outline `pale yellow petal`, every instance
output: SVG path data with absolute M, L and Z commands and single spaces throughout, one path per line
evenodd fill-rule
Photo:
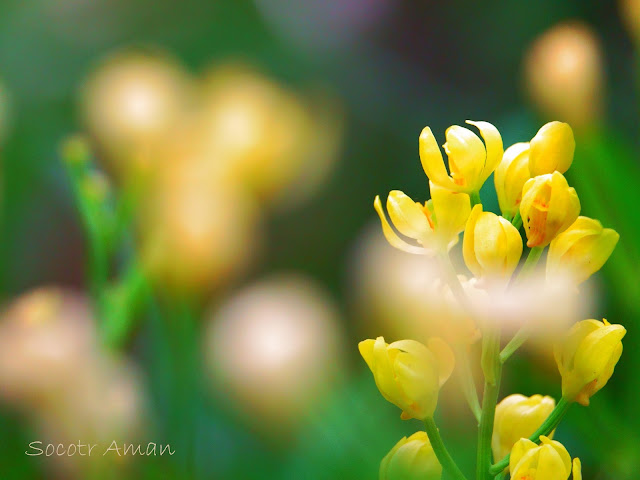
M 490 212 L 484 212 L 478 217 L 474 231 L 474 248 L 476 258 L 482 269 L 482 274 L 499 275 L 503 273 L 504 261 L 506 249 L 506 237 L 497 216 Z
M 550 445 L 545 445 L 540 448 L 538 455 L 536 473 L 536 480 L 568 480 L 570 472 L 570 468 L 567 470 L 564 462 L 565 458 L 555 449 Z M 569 456 L 565 449 L 567 457 Z M 569 466 L 571 461 L 569 457 Z
M 395 375 L 393 369 L 392 360 L 389 355 L 388 346 L 382 337 L 378 337 L 375 342 L 373 348 L 373 360 L 374 368 L 372 369 L 377 387 L 384 398 L 402 409 L 405 407 L 404 396 L 395 379 Z
M 367 364 L 372 371 L 374 368 L 374 364 L 373 351 L 375 340 L 367 339 L 368 340 L 361 341 L 358 345 L 359 351 L 361 355 Z
M 478 128 L 484 140 L 486 148 L 486 159 L 482 173 L 480 187 L 496 168 L 502 159 L 504 151 L 502 138 L 497 128 L 488 122 L 480 121 L 473 121 L 467 120 L 466 123 L 473 125 Z
M 482 213 L 482 205 L 480 204 L 474 206 L 468 219 L 466 224 L 463 242 L 463 255 L 465 263 L 471 272 L 478 277 L 482 276 L 482 267 L 476 258 L 475 247 L 475 230 L 476 224 Z
M 565 178 L 560 172 L 553 172 L 551 182 L 551 196 L 549 202 L 549 208 L 547 218 L 547 230 L 551 236 L 549 240 L 553 239 L 556 235 L 564 231 L 572 225 L 578 217 L 580 212 L 580 202 L 575 190 L 569 187 Z
M 424 255 L 426 254 L 433 253 L 423 248 L 411 245 L 400 238 L 395 232 L 389 224 L 384 213 L 379 196 L 376 196 L 374 203 L 374 207 L 380 219 L 384 236 L 393 247 L 408 253 Z
M 430 182 L 430 189 L 433 209 L 437 224 L 435 230 L 440 243 L 445 246 L 449 245 L 452 240 L 457 239 L 459 233 L 463 231 L 471 210 L 469 195 L 465 193 L 452 191 Z
M 613 361 L 614 367 L 619 359 L 622 352 L 620 348 L 622 338 L 626 335 L 626 329 L 620 325 L 610 325 L 598 329 L 589 334 L 583 341 L 576 351 L 574 363 L 577 372 L 587 383 L 594 379 L 598 380 L 597 390 L 604 386 L 609 379 L 612 372 L 608 368 Z
M 582 480 L 581 463 L 580 459 L 576 457 L 576 458 L 573 459 L 573 480 Z
M 532 454 L 536 454 L 534 450 L 539 446 L 527 438 L 522 438 L 516 442 L 511 450 L 509 468 L 512 475 L 516 474 L 519 463 L 522 468 L 531 458 Z
M 503 157 L 496 169 L 494 173 L 494 182 L 500 208 L 503 215 L 508 215 L 512 217 L 516 214 L 521 197 L 524 184 L 530 177 L 528 166 L 528 161 L 529 143 L 516 143 L 505 150 Z
M 558 441 L 552 440 L 545 436 L 540 436 L 541 444 L 545 446 L 551 447 L 557 454 L 561 461 L 563 466 L 566 473 L 565 479 L 568 478 L 571 471 L 571 458 L 565 447 Z
M 482 175 L 486 157 L 486 151 L 485 146 L 477 135 L 468 129 L 457 125 L 453 125 L 446 130 L 446 137 L 447 141 L 444 145 L 444 149 L 448 156 L 451 176 L 455 182 L 468 190 L 465 191 L 478 191 L 482 183 Z
M 402 234 L 410 238 L 418 240 L 423 239 L 429 235 L 431 228 L 422 207 L 401 191 L 395 190 L 389 193 L 387 201 L 387 209 L 391 220 L 396 229 Z
M 430 128 L 426 126 L 421 133 L 419 140 L 419 152 L 422 165 L 426 175 L 430 180 L 439 185 L 457 191 L 461 191 L 461 188 L 453 182 L 446 169 L 440 148 Z
M 579 216 L 573 224 L 565 231 L 560 234 L 550 243 L 548 255 L 548 259 L 552 262 L 557 262 L 569 249 L 577 241 L 581 238 L 588 235 L 597 235 L 601 233 L 603 229 L 601 223 L 597 220 L 582 216 Z

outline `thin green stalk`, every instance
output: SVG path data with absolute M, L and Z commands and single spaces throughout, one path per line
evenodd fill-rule
M 439 263 L 441 271 L 455 298 L 458 300 L 468 313 L 473 314 L 473 310 L 466 294 L 459 280 L 448 253 L 445 253 L 439 256 Z
M 500 353 L 499 358 L 501 364 L 504 364 L 526 341 L 529 338 L 530 334 L 529 330 L 523 327 L 514 335 L 514 336 L 503 349 Z
M 447 472 L 453 479 L 460 480 L 467 480 L 465 476 L 450 455 L 443 442 L 433 418 L 428 418 L 424 420 L 427 435 L 428 435 L 431 445 L 437 458 L 446 473 Z
M 150 286 L 140 266 L 135 263 L 127 269 L 119 284 L 113 286 L 103 294 L 103 311 L 104 317 L 102 326 L 105 343 L 111 348 L 117 349 L 127 338 L 134 324 L 134 318 L 147 297 L 151 295 Z
M 470 195 L 471 207 L 472 209 L 475 205 L 482 204 L 481 199 L 478 191 L 474 192 L 473 191 Z
M 529 438 L 532 441 L 536 443 L 540 443 L 539 437 L 542 435 L 547 436 L 556 428 L 567 412 L 572 403 L 562 397 L 554 409 L 543 423 Z M 504 470 L 509 465 L 510 455 L 508 455 L 500 461 L 489 468 L 489 471 L 492 475 L 496 475 Z
M 471 370 L 467 353 L 462 346 L 455 349 L 459 364 L 458 372 L 464 395 L 475 418 L 479 421 L 481 409 L 475 384 Z M 447 253 L 440 257 L 440 263 L 441 269 L 447 283 L 451 289 L 454 296 L 467 312 L 473 315 L 473 310 L 466 294 L 458 278 L 450 258 Z
M 515 228 L 519 230 L 523 223 L 520 212 L 518 211 L 514 217 L 510 220 L 512 224 Z
M 507 476 L 507 472 L 505 471 L 504 471 L 500 473 L 495 477 L 495 480 L 505 480 Z
M 464 346 L 458 346 L 456 349 L 456 354 L 458 369 L 458 373 L 464 396 L 474 416 L 479 423 L 481 419 L 481 408 L 473 375 L 472 373 L 468 354 Z
M 102 214 L 99 210 L 96 200 L 86 193 L 86 189 L 83 185 L 89 173 L 90 152 L 82 152 L 83 157 L 79 159 L 80 153 L 63 150 L 62 154 L 67 170 L 76 204 L 79 212 L 86 236 L 88 259 L 89 288 L 95 303 L 100 311 L 103 307 L 101 294 L 108 280 L 109 270 L 109 258 L 108 251 L 105 241 L 103 229 L 101 224 Z
M 532 247 L 529 252 L 526 260 L 524 264 L 518 274 L 515 280 L 519 281 L 527 275 L 534 269 L 538 262 L 544 250 L 544 247 Z
M 495 413 L 499 392 L 500 381 L 502 370 L 502 366 L 499 360 L 499 356 L 500 336 L 499 331 L 486 331 L 483 337 L 482 365 L 485 376 L 485 379 L 481 418 L 478 436 L 478 444 L 476 470 L 476 480 L 490 480 L 493 476 L 489 472 L 492 460 L 492 456 L 491 441 L 493 432 Z
M 499 360 L 502 365 L 523 345 L 530 336 L 530 332 L 526 325 L 523 325 L 505 347 L 499 355 Z M 519 272 L 513 283 L 520 281 L 535 268 L 542 254 L 544 247 L 532 247 L 523 266 Z

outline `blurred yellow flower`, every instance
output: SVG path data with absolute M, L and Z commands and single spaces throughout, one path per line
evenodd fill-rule
M 442 467 L 437 459 L 426 433 L 420 430 L 409 437 L 402 438 L 383 459 L 380 465 L 379 480 L 440 480 L 442 475 Z
M 423 168 L 430 181 L 440 186 L 456 192 L 477 193 L 487 179 L 496 168 L 503 155 L 503 143 L 499 132 L 491 123 L 467 121 L 467 123 L 476 126 L 479 130 L 485 142 L 485 145 L 476 134 L 466 128 L 455 125 L 448 128 L 446 132 L 447 141 L 443 146 L 448 156 L 449 172 L 447 172 L 440 149 L 430 128 L 425 126 L 420 136 L 419 143 L 420 156 Z
M 511 479 L 542 480 L 567 480 L 571 472 L 571 457 L 563 445 L 544 436 L 540 436 L 541 446 L 525 438 L 520 439 L 514 446 L 511 452 L 510 463 Z
M 111 55 L 92 72 L 83 86 L 82 95 L 82 113 L 89 132 L 98 145 L 104 165 L 120 178 L 128 179 L 130 175 L 139 175 L 141 168 L 146 169 L 150 161 L 157 165 L 158 160 L 152 152 L 170 136 L 184 120 L 192 103 L 192 80 L 179 64 L 167 55 L 156 53 L 152 54 L 127 50 Z
M 402 192 L 397 190 L 390 192 L 387 201 L 387 210 L 393 224 L 400 233 L 418 242 L 420 246 L 411 245 L 399 237 L 394 231 L 386 219 L 379 196 L 374 199 L 374 207 L 380 218 L 384 235 L 391 245 L 406 252 L 418 254 L 435 254 L 439 252 L 445 252 L 458 242 L 458 235 L 463 229 L 470 212 L 470 200 L 468 195 L 451 191 L 430 182 L 431 194 L 432 198 L 423 205 L 413 200 Z
M 454 354 L 448 345 L 439 338 L 431 338 L 426 346 L 413 340 L 404 340 L 387 344 L 381 336 L 375 340 L 369 339 L 359 343 L 359 351 L 374 375 L 375 382 L 384 398 L 402 409 L 401 419 L 415 418 L 422 420 L 432 417 L 436 407 L 439 390 L 452 373 L 455 362 Z
M 521 236 L 518 231 L 509 221 L 493 213 L 482 211 L 482 205 L 476 205 L 473 209 L 467 222 L 463 243 L 463 254 L 466 265 L 476 277 L 494 277 L 509 278 L 517 266 L 523 249 Z
M 569 273 L 577 283 L 582 283 L 601 268 L 612 253 L 619 239 L 619 234 L 613 229 L 603 228 L 599 221 L 581 215 L 567 230 L 560 234 L 550 243 L 546 267 L 547 277 L 552 278 L 558 274 Z
M 621 18 L 623 22 L 626 26 L 630 34 L 635 42 L 640 45 L 640 0 L 620 0 L 619 2 Z
M 529 397 L 519 394 L 512 394 L 503 399 L 496 407 L 492 443 L 494 460 L 499 461 L 511 452 L 512 448 L 519 439 L 530 437 L 541 425 L 555 407 L 555 400 L 550 396 L 534 395 Z M 553 431 L 548 437 L 553 437 Z
M 605 386 L 612 375 L 615 367 L 623 351 L 622 338 L 626 335 L 626 330 L 623 326 L 615 324 L 609 324 L 606 319 L 602 322 L 592 319 L 579 322 L 573 326 L 561 341 L 555 345 L 554 350 L 555 359 L 562 378 L 562 393 L 564 398 L 588 406 L 590 397 Z
M 527 247 L 543 247 L 547 245 L 560 233 L 567 229 L 577 218 L 580 212 L 580 202 L 574 188 L 568 186 L 566 178 L 558 171 L 532 178 L 526 182 L 523 188 L 522 199 L 520 206 L 520 211 L 528 241 Z
M 536 176 L 553 173 L 555 171 L 565 173 L 569 168 L 573 160 L 575 148 L 575 140 L 571 127 L 566 123 L 555 121 L 546 124 L 541 128 L 530 142 L 529 169 L 531 176 Z
M 239 63 L 220 64 L 206 73 L 201 85 L 196 122 L 197 138 L 202 150 L 233 181 L 240 182 L 263 201 L 283 201 L 299 200 L 313 193 L 326 178 L 337 158 L 342 128 L 342 117 L 338 102 L 329 95 L 303 95 L 278 83 L 250 66 Z
M 244 271 L 250 264 L 260 247 L 262 239 L 260 225 L 261 213 L 254 199 L 238 185 L 232 182 L 222 182 L 211 171 L 211 165 L 183 142 L 178 142 L 173 148 L 168 148 L 163 154 L 168 157 L 164 168 L 157 171 L 137 209 L 138 230 L 141 255 L 146 273 L 153 282 L 171 291 L 204 293 L 219 287 Z
M 554 26 L 539 36 L 524 57 L 524 72 L 525 88 L 532 102 L 545 117 L 569 122 L 574 128 L 583 129 L 592 125 L 600 118 L 603 108 L 604 64 L 600 39 L 589 25 L 573 21 Z
M 503 215 L 509 218 L 513 218 L 518 211 L 522 196 L 522 190 L 524 185 L 531 177 L 529 169 L 529 153 L 530 147 L 529 143 L 521 142 L 511 146 L 506 150 L 500 163 L 494 173 L 494 183 L 498 198 L 500 208 Z

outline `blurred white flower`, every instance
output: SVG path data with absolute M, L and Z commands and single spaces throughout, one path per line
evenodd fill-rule
M 331 300 L 317 285 L 305 277 L 290 274 L 268 278 L 242 289 L 213 311 L 205 340 L 205 347 L 214 384 L 227 398 L 230 403 L 238 412 L 257 428 L 273 427 L 270 432 L 277 435 L 301 422 L 331 385 L 342 364 L 340 355 L 341 333 L 338 324 L 338 314 Z

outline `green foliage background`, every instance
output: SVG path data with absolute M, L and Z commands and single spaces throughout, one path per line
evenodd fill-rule
M 536 36 L 563 19 L 582 19 L 600 35 L 606 57 L 607 112 L 599 133 L 578 139 L 576 158 L 569 177 L 582 199 L 584 212 L 621 232 L 622 241 L 601 278 L 606 300 L 593 315 L 626 325 L 625 352 L 608 387 L 594 398 L 589 409 L 575 407 L 560 428 L 563 441 L 571 453 L 582 458 L 585 479 L 631 479 L 640 466 L 640 416 L 636 411 L 640 386 L 640 342 L 638 310 L 640 251 L 640 217 L 636 210 L 640 154 L 637 53 L 625 31 L 614 2 L 582 1 L 489 2 L 390 0 L 383 2 L 354 1 L 356 18 L 378 3 L 388 4 L 378 20 L 340 41 L 330 21 L 310 29 L 317 35 L 297 43 L 248 0 L 185 0 L 91 1 L 3 0 L 0 4 L 0 76 L 11 95 L 11 131 L 1 153 L 3 183 L 0 246 L 2 296 L 7 300 L 36 285 L 83 285 L 84 240 L 64 170 L 57 155 L 60 139 L 82 127 L 77 110 L 78 88 L 87 72 L 104 55 L 123 46 L 159 47 L 173 53 L 195 72 L 227 58 L 243 58 L 288 85 L 327 85 L 345 104 L 347 134 L 339 165 L 325 188 L 310 202 L 289 213 L 270 218 L 267 252 L 257 274 L 292 269 L 308 273 L 328 287 L 344 308 L 351 367 L 324 411 L 312 412 L 312 421 L 295 438 L 279 443 L 266 439 L 237 421 L 213 398 L 197 410 L 197 452 L 186 470 L 178 459 L 149 459 L 138 462 L 130 478 L 301 479 L 376 479 L 379 461 L 401 436 L 412 433 L 420 426 L 398 420 L 399 411 L 380 397 L 356 350 L 358 335 L 353 325 L 348 295 L 348 259 L 359 231 L 375 217 L 371 205 L 374 195 L 399 187 L 418 199 L 427 196 L 427 185 L 417 157 L 417 136 L 426 123 L 437 133 L 468 118 L 489 120 L 501 130 L 506 145 L 531 138 L 542 123 L 522 92 L 521 63 L 523 53 Z M 24 420 L 5 407 L 0 412 L 0 477 L 10 479 L 47 478 L 41 463 L 23 454 L 33 436 Z M 523 356 L 517 357 L 506 371 L 505 389 L 526 394 L 543 393 L 559 396 L 559 380 Z M 445 439 L 468 471 L 474 459 L 473 421 L 446 419 Z M 142 339 L 136 353 L 145 367 L 147 345 Z M 285 6 L 278 15 L 286 16 L 288 2 L 259 2 Z M 313 24 L 317 18 L 310 11 L 302 19 Z

